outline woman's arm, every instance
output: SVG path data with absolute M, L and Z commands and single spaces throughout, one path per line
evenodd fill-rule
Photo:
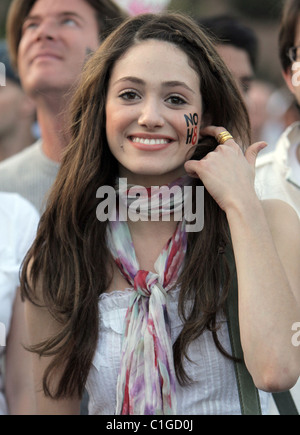
M 260 149 L 264 147 L 263 143 L 254 144 L 249 148 L 244 156 L 239 146 L 231 139 L 219 146 L 200 161 L 192 161 L 185 163 L 187 172 L 200 178 L 209 192 L 226 214 L 229 223 L 237 269 L 239 292 L 239 312 L 241 339 L 246 364 L 258 388 L 270 391 L 278 391 L 287 389 L 294 385 L 300 373 L 300 348 L 292 346 L 292 325 L 300 319 L 300 269 L 299 265 L 300 253 L 300 235 L 299 220 L 293 209 L 283 202 L 276 201 L 260 202 L 257 197 L 254 188 L 255 160 Z M 225 129 L 216 127 L 205 128 L 204 134 L 216 136 Z
M 52 359 L 52 357 L 39 357 L 35 352 L 32 357 L 33 361 L 33 373 L 35 394 L 36 402 L 37 414 L 42 415 L 80 415 L 80 397 L 71 397 L 59 400 L 54 400 L 45 396 L 42 386 L 42 382 L 45 371 Z M 25 305 L 26 321 L 28 328 L 29 341 L 30 345 L 36 344 L 56 334 L 59 330 L 59 324 L 55 322 L 52 316 L 51 316 L 46 308 L 41 308 L 34 305 L 30 302 L 26 300 Z M 51 378 L 51 382 L 50 391 L 55 391 L 62 373 L 62 371 L 58 370 Z
M 269 391 L 279 391 L 291 388 L 296 382 L 300 373 L 300 349 L 292 345 L 292 325 L 300 319 L 300 270 L 299 266 L 300 254 L 300 228 L 299 219 L 295 212 L 285 203 L 278 201 L 270 201 L 262 203 L 249 202 L 248 207 L 244 212 L 232 210 L 228 213 L 228 217 L 235 254 L 238 278 L 239 296 L 239 312 L 241 339 L 246 364 L 259 388 Z

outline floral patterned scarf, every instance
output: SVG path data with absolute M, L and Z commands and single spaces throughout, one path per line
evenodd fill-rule
M 175 370 L 174 366 L 170 327 L 167 309 L 168 290 L 176 283 L 182 269 L 187 246 L 187 237 L 184 218 L 178 225 L 175 232 L 162 251 L 155 263 L 155 269 L 156 273 L 140 270 L 130 233 L 127 223 L 122 221 L 110 222 L 107 235 L 107 242 L 116 263 L 122 274 L 135 291 L 132 296 L 125 320 L 125 327 L 120 368 L 117 385 L 117 401 L 116 414 L 135 415 L 165 415 L 176 414 Z

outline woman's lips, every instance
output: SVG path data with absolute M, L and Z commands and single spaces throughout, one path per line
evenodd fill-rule
M 165 148 L 168 147 L 173 140 L 169 138 L 164 137 L 138 136 L 131 136 L 128 138 L 134 147 L 141 150 L 154 151 L 160 150 Z

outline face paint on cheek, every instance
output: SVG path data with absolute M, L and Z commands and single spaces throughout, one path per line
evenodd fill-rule
M 198 129 L 199 117 L 197 113 L 191 114 L 191 113 L 188 115 L 184 115 L 185 120 L 187 127 L 186 145 L 196 145 L 196 144 L 198 140 Z

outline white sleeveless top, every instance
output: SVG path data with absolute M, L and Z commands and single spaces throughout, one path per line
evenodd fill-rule
M 192 362 L 186 360 L 185 365 L 186 371 L 192 381 L 190 385 L 183 387 L 177 383 L 176 387 L 177 399 L 177 415 L 237 415 L 241 414 L 239 399 L 233 362 L 224 356 L 217 350 L 210 332 L 206 331 L 189 346 L 188 355 Z M 89 394 L 89 415 L 111 415 L 115 414 L 116 398 L 116 387 L 120 361 L 124 321 L 131 294 L 133 290 L 128 288 L 126 291 L 118 291 L 101 295 L 99 300 L 100 320 L 99 339 L 92 366 L 87 381 L 86 388 Z M 170 317 L 172 342 L 174 343 L 183 326 L 178 314 L 178 301 L 179 289 L 169 292 L 168 311 Z M 220 328 L 218 335 L 220 342 L 227 351 L 231 354 L 231 349 L 226 319 L 219 316 L 218 321 Z M 269 393 L 260 392 L 262 410 L 265 415 L 268 409 Z

